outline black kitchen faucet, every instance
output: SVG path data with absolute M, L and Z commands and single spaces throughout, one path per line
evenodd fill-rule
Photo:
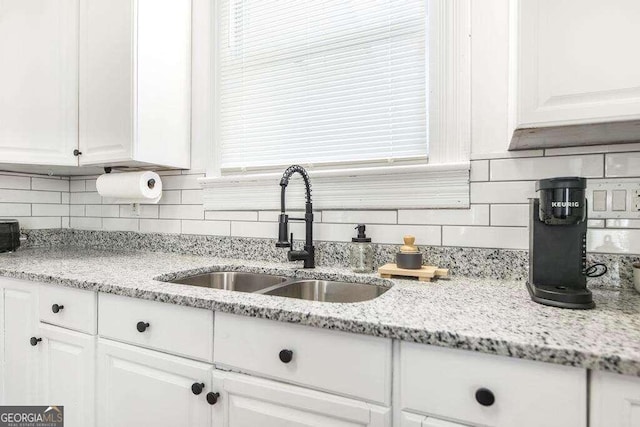
M 292 165 L 286 169 L 280 181 L 281 191 L 281 213 L 279 216 L 279 230 L 278 241 L 275 246 L 282 248 L 289 248 L 288 257 L 288 261 L 304 261 L 304 268 L 315 268 L 315 248 L 313 245 L 313 213 L 312 208 L 310 179 L 305 169 L 298 165 Z M 304 180 L 306 195 L 304 218 L 291 218 L 286 214 L 285 197 L 286 189 L 289 183 L 289 179 L 296 172 L 300 174 Z M 304 250 L 293 250 L 293 233 L 289 234 L 288 222 L 291 221 L 304 221 L 306 234 Z

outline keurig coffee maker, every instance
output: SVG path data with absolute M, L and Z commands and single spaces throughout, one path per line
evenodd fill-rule
M 591 293 L 586 286 L 587 268 L 586 263 L 587 203 L 585 197 L 586 179 L 577 177 L 561 177 L 541 180 L 536 183 L 536 190 L 540 198 L 530 199 L 529 256 L 529 279 L 527 287 L 533 301 L 543 304 L 562 308 L 587 309 L 595 307 Z

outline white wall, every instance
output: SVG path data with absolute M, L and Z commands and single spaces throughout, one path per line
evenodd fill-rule
M 0 172 L 0 218 L 9 219 L 18 219 L 22 228 L 32 229 L 68 228 L 69 216 L 69 179 L 65 178 Z

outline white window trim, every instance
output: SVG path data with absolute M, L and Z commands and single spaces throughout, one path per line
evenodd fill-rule
M 306 165 L 312 179 L 315 209 L 382 209 L 405 208 L 469 208 L 469 181 L 471 134 L 471 0 L 427 0 L 428 4 L 429 34 L 429 162 L 396 162 L 382 166 L 360 166 L 355 164 L 318 168 Z M 222 175 L 219 164 L 219 149 L 214 142 L 208 150 L 207 176 L 199 180 L 203 188 L 203 201 L 205 210 L 279 209 L 279 198 L 278 184 L 282 171 L 274 172 L 247 171 L 241 174 Z M 213 114 L 211 140 L 218 141 L 217 110 L 217 39 L 218 29 L 216 20 L 218 1 L 214 0 L 210 35 L 213 54 L 210 78 L 214 89 L 210 107 Z M 290 200 L 297 200 L 296 187 L 292 186 Z

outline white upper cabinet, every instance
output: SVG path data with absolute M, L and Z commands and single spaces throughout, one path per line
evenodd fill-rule
M 636 0 L 520 0 L 511 4 L 518 9 L 514 16 L 517 28 L 517 110 L 516 127 L 523 128 L 558 126 L 635 120 L 640 119 L 640 57 L 637 53 L 637 42 L 640 38 L 640 3 Z M 584 138 L 591 140 L 591 134 L 585 133 Z M 631 132 L 628 128 L 619 132 Z M 637 139 L 637 125 L 634 131 Z
M 77 165 L 77 161 L 72 152 L 78 146 L 78 0 L 2 0 L 0 4 L 0 158 L 2 162 L 33 164 Z
M 191 0 L 82 0 L 80 7 L 80 106 L 79 165 L 128 165 L 151 164 L 180 168 L 189 168 L 191 99 Z

